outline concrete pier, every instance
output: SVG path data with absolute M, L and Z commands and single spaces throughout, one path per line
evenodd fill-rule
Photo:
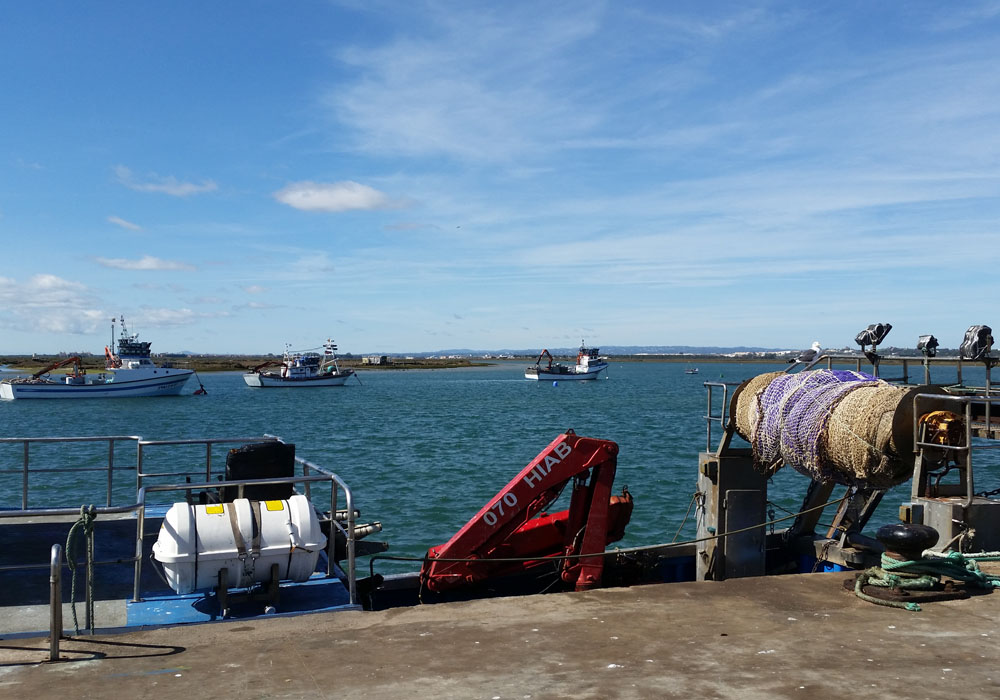
M 191 699 L 196 698 L 577 698 L 696 698 L 795 699 L 1000 697 L 1000 593 L 977 595 L 967 600 L 930 603 L 917 613 L 862 602 L 844 589 L 845 572 L 660 585 L 394 609 L 380 612 L 348 612 L 187 626 L 63 641 L 60 662 L 49 662 L 46 638 L 0 640 L 0 689 L 5 697 L 124 698 Z

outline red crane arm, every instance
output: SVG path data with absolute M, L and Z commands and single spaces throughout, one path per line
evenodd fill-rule
M 442 590 L 530 567 L 539 562 L 485 563 L 474 560 L 510 557 L 547 557 L 563 554 L 592 554 L 596 556 L 565 561 L 562 578 L 584 588 L 599 583 L 603 559 L 602 553 L 609 537 L 610 492 L 616 470 L 618 445 L 611 441 L 583 437 L 568 431 L 554 440 L 445 544 L 430 549 L 421 576 L 431 590 Z M 537 517 L 561 492 L 571 479 L 574 483 L 569 511 Z M 627 513 L 614 513 L 611 519 L 616 536 L 609 541 L 620 538 L 631 511 L 631 497 L 626 495 Z M 587 474 L 592 471 L 590 484 L 586 484 Z
M 47 373 L 68 364 L 75 364 L 79 365 L 81 358 L 77 356 L 73 356 L 68 358 L 55 362 L 44 368 L 36 372 L 32 376 L 32 378 L 38 378 Z
M 536 366 L 540 365 L 543 357 L 547 355 L 549 359 L 548 360 L 548 367 L 551 368 L 554 359 L 551 354 L 547 349 L 543 349 L 540 354 L 536 362 Z

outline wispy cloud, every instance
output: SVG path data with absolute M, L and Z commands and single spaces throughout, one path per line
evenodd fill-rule
M 269 288 L 264 286 L 258 285 L 248 285 L 242 287 L 243 291 L 249 294 L 262 294 L 268 292 Z
M 37 274 L 22 282 L 9 278 L 0 277 L 0 324 L 11 329 L 29 332 L 40 331 L 55 333 L 82 334 L 92 333 L 106 320 L 107 314 L 99 308 L 96 296 L 92 290 L 83 284 L 64 279 L 52 274 Z
M 107 258 L 99 257 L 95 259 L 97 263 L 105 267 L 124 270 L 161 271 L 168 270 L 196 270 L 194 266 L 187 263 L 176 261 L 165 260 L 152 256 L 146 255 L 139 259 L 135 260 L 120 258 Z
M 218 190 L 217 184 L 210 180 L 204 180 L 199 183 L 183 182 L 172 176 L 161 176 L 154 174 L 148 174 L 144 180 L 138 179 L 129 168 L 123 165 L 116 165 L 114 170 L 117 180 L 123 185 L 135 191 L 161 193 L 178 197 L 184 197 Z
M 142 227 L 134 223 L 128 221 L 116 216 L 110 216 L 106 218 L 108 222 L 129 230 L 136 231 L 141 231 Z
M 369 186 L 350 181 L 323 183 L 305 181 L 291 184 L 273 194 L 274 198 L 283 203 L 294 208 L 306 211 L 339 212 L 354 210 L 376 210 L 393 208 L 399 205 L 391 200 L 388 195 Z
M 187 308 L 159 308 L 145 306 L 141 308 L 140 318 L 143 326 L 162 327 L 170 327 L 191 325 L 208 318 L 213 318 L 226 315 L 225 312 L 209 313 L 199 313 Z

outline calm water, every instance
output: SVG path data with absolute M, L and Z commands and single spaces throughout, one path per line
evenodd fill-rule
M 338 473 L 354 489 L 363 520 L 380 520 L 392 554 L 421 556 L 429 546 L 443 543 L 550 442 L 568 427 L 585 436 L 614 440 L 620 447 L 616 492 L 626 483 L 635 498 L 635 508 L 623 547 L 672 540 L 695 491 L 698 452 L 705 449 L 706 380 L 736 382 L 782 366 L 737 363 L 700 365 L 700 375 L 687 375 L 681 363 L 613 363 L 606 378 L 586 383 L 524 381 L 522 361 L 479 368 L 408 371 L 366 371 L 342 388 L 298 390 L 250 389 L 238 373 L 201 375 L 209 395 L 146 399 L 0 402 L 0 435 L 7 437 L 105 435 L 139 435 L 147 439 L 247 437 L 270 433 L 296 444 L 298 455 Z M 102 503 L 104 483 L 97 474 L 82 475 L 50 474 L 45 482 L 32 481 L 32 505 Z M 782 506 L 795 509 L 806 487 L 806 479 L 786 468 L 771 482 L 770 497 Z M 21 477 L 0 473 L 4 496 L 0 505 L 17 507 Z M 881 523 L 895 519 L 896 507 L 908 494 L 908 484 L 888 496 L 880 512 Z M 0 469 L 20 468 L 21 446 L 0 445 Z M 977 491 L 1000 487 L 1000 468 L 977 470 Z M 76 464 L 104 463 L 107 447 L 79 454 Z M 134 496 L 134 475 L 119 478 L 120 503 Z M 203 449 L 180 454 L 194 469 L 205 461 Z M 56 453 L 39 450 L 31 466 L 50 466 Z M 966 382 L 982 382 L 982 374 L 966 369 Z M 694 535 L 693 518 L 680 534 L 682 539 Z M 217 448 L 217 465 L 223 465 L 225 448 Z M 125 449 L 121 461 L 126 465 L 135 458 Z

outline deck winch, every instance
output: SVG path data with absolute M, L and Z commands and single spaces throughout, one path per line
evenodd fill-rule
M 272 583 L 275 564 L 278 579 L 300 582 L 308 579 L 315 569 L 319 553 L 327 546 L 327 538 L 322 532 L 316 512 L 304 495 L 296 494 L 286 499 L 258 501 L 241 498 L 228 503 L 200 504 L 176 503 L 168 510 L 153 548 L 153 557 L 162 564 L 168 584 L 175 592 L 182 594 L 221 588 L 247 587 L 259 583 Z

